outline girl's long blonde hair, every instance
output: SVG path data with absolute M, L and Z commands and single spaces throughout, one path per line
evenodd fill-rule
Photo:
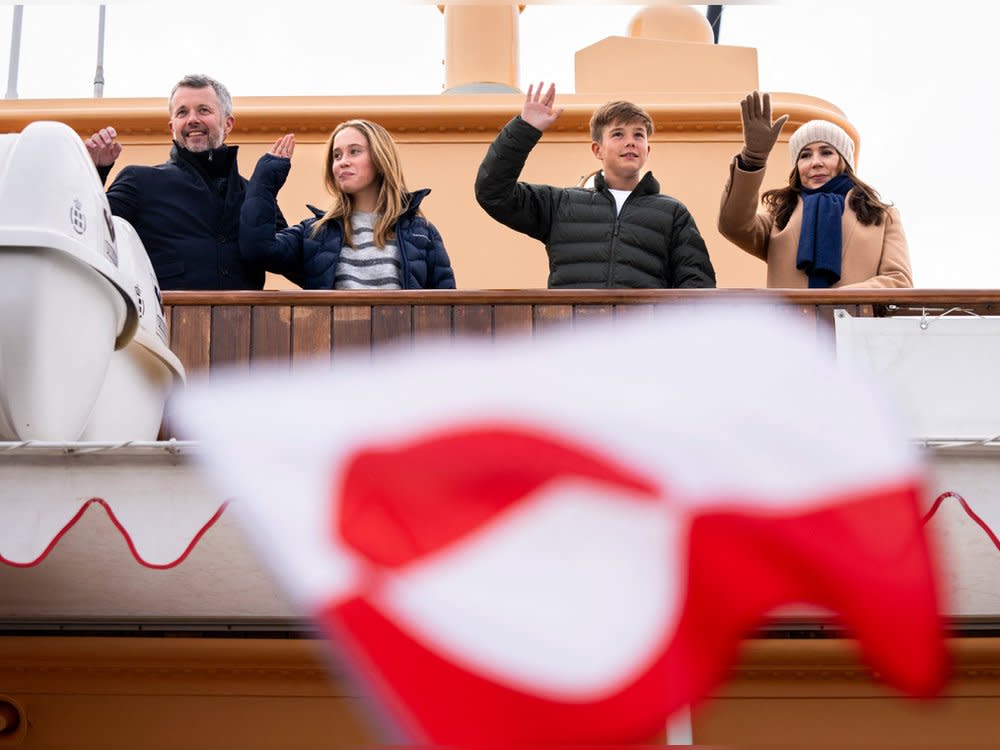
M 344 229 L 344 242 L 351 246 L 350 218 L 353 209 L 350 195 L 344 192 L 337 183 L 332 172 L 333 162 L 334 140 L 339 133 L 347 128 L 354 128 L 364 136 L 368 144 L 371 161 L 375 169 L 378 188 L 375 211 L 378 217 L 373 228 L 375 246 L 381 247 L 394 238 L 394 228 L 397 221 L 409 207 L 409 194 L 404 181 L 398 150 L 389 133 L 379 124 L 363 119 L 352 119 L 339 124 L 329 136 L 326 147 L 324 183 L 333 200 L 327 211 L 313 226 L 311 234 L 314 238 L 328 222 L 340 220 Z

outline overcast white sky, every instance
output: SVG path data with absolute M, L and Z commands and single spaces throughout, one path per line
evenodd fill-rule
M 767 4 L 726 6 L 720 43 L 758 48 L 761 88 L 815 95 L 839 106 L 862 135 L 859 174 L 899 207 L 911 247 L 917 286 L 1000 288 L 1000 240 L 993 221 L 1000 195 L 989 157 L 995 148 L 1000 94 L 1000 46 L 997 42 L 998 3 L 982 1 L 946 4 L 792 0 Z M 433 5 L 376 0 L 317 2 L 126 2 L 108 4 L 105 57 L 105 97 L 162 96 L 183 73 L 202 70 L 225 81 L 234 95 L 434 94 L 442 91 L 444 27 L 441 14 Z M 91 97 L 96 59 L 98 4 L 29 3 L 24 8 L 18 93 L 21 98 Z M 533 5 L 530 0 L 520 19 L 522 82 L 542 78 L 572 92 L 574 52 L 609 35 L 624 35 L 639 5 L 565 2 Z M 6 68 L 9 52 L 12 4 L 0 5 L 0 63 Z

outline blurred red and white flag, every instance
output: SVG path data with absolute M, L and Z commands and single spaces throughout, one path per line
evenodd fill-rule
M 835 611 L 883 680 L 908 694 L 925 695 L 937 691 L 947 669 L 931 559 L 920 516 L 921 466 L 879 395 L 835 367 L 832 354 L 818 347 L 815 331 L 781 313 L 745 306 L 678 308 L 653 319 L 577 328 L 541 340 L 469 341 L 357 359 L 313 372 L 227 380 L 214 377 L 211 387 L 189 388 L 174 411 L 186 430 L 205 441 L 210 468 L 250 521 L 253 536 L 292 595 L 362 672 L 411 741 L 442 743 L 604 743 L 648 740 L 661 731 L 670 713 L 707 695 L 721 683 L 737 656 L 740 639 L 775 607 L 797 601 Z

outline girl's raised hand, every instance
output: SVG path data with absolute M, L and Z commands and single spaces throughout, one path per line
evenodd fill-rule
M 554 84 L 550 84 L 548 90 L 543 93 L 544 83 L 539 82 L 537 89 L 529 85 L 521 115 L 523 120 L 540 131 L 544 131 L 553 124 L 563 112 L 563 108 L 554 108 L 555 90 Z
M 293 132 L 283 136 L 276 141 L 269 152 L 272 155 L 277 157 L 291 159 L 295 146 L 295 138 Z

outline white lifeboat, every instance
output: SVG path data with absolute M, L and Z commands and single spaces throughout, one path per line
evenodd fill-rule
M 135 336 L 126 347 L 115 352 L 108 368 L 106 379 L 81 440 L 102 442 L 135 441 L 151 441 L 157 438 L 167 398 L 176 383 L 184 384 L 185 368 L 169 347 L 167 325 L 161 294 L 152 264 L 135 229 L 124 219 L 113 217 L 113 224 L 119 256 L 119 266 L 124 276 L 133 280 L 133 292 L 138 303 L 139 321 Z
M 101 388 L 113 351 L 126 345 L 136 330 L 139 312 L 131 288 L 121 276 L 108 203 L 92 162 L 79 136 L 64 123 L 35 121 L 18 134 L 0 136 L 0 440 L 74 441 L 81 435 Z

